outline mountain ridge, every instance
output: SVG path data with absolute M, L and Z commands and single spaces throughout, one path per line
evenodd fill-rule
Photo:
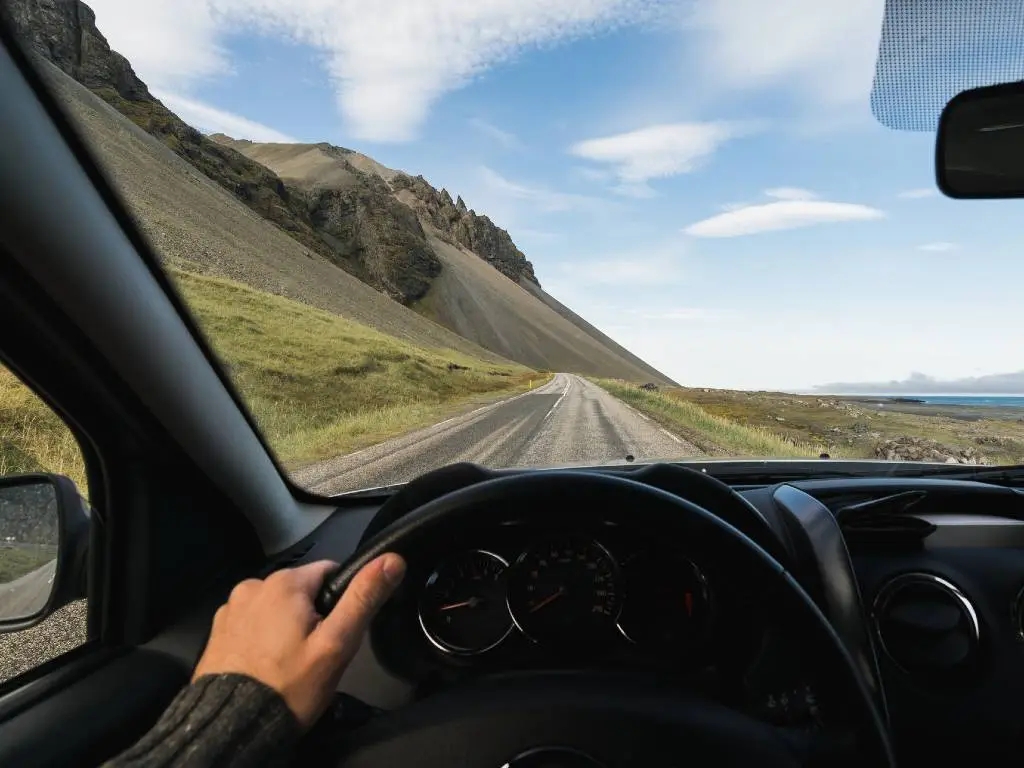
M 391 169 L 361 153 L 322 142 L 314 145 L 263 145 L 219 135 L 207 136 L 187 124 L 153 96 L 125 58 L 112 50 L 97 26 L 94 12 L 78 0 L 8 0 L 4 10 L 20 40 L 55 69 L 49 77 L 81 117 L 88 116 L 92 141 L 108 171 L 116 164 L 119 184 L 153 245 L 188 269 L 220 275 L 335 311 L 390 333 L 522 363 L 529 367 L 635 380 L 669 381 L 664 375 L 599 332 L 542 291 L 533 268 L 507 232 L 445 190 L 436 190 L 422 177 Z M 58 76 L 60 72 L 161 146 L 300 248 L 296 249 L 272 236 L 232 232 L 242 221 L 226 202 L 204 192 L 203 210 L 189 208 L 199 200 L 185 181 L 195 172 L 173 169 L 134 136 L 131 147 L 119 146 L 126 130 Z M 327 269 L 329 264 L 439 326 L 417 328 L 411 318 L 388 309 Z M 272 159 L 249 156 L 275 146 L 278 152 L 305 153 L 304 167 L 291 174 Z M 165 176 L 138 177 L 142 166 Z M 438 297 L 448 296 L 452 303 L 445 307 Z M 440 329 L 459 334 L 459 342 Z

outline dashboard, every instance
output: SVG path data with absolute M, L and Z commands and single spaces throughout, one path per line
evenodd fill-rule
M 828 721 L 833 702 L 823 699 L 813 659 L 801 644 L 801 632 L 761 589 L 697 543 L 631 523 L 630 510 L 589 509 L 569 528 L 511 515 L 500 524 L 464 526 L 441 539 L 427 542 L 410 564 L 404 586 L 377 618 L 362 668 L 350 675 L 348 691 L 357 696 L 387 690 L 414 699 L 476 677 L 528 670 L 602 670 L 650 677 L 707 696 L 773 721 L 805 727 Z M 904 762 L 952 765 L 970 759 L 992 765 L 1018 765 L 1024 757 L 1024 495 L 1015 489 L 970 480 L 881 476 L 813 478 L 820 464 L 802 476 L 721 477 L 751 506 L 775 542 L 782 544 L 794 573 L 828 615 L 828 599 L 813 584 L 834 581 L 834 563 L 816 545 L 801 549 L 779 489 L 795 489 L 821 503 L 840 530 L 861 612 L 854 618 L 869 634 L 895 745 Z M 363 507 L 379 529 L 400 492 Z M 626 474 L 635 468 L 610 467 L 594 471 Z
M 569 524 L 556 524 L 511 510 L 484 523 L 456 526 L 434 539 L 418 542 L 401 589 L 379 614 L 370 634 L 376 659 L 396 676 L 413 684 L 417 697 L 486 675 L 541 671 L 596 671 L 648 677 L 711 698 L 775 724 L 809 727 L 828 715 L 828 703 L 820 699 L 813 666 L 807 664 L 801 634 L 762 585 L 751 583 L 722 556 L 685 537 L 639 525 L 629 509 L 587 511 Z

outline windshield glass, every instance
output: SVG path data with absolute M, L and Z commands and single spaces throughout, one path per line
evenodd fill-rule
M 452 462 L 469 461 L 492 467 L 580 465 L 697 457 L 828 457 L 980 464 L 1024 463 L 1024 377 L 1020 357 L 1019 202 L 950 200 L 937 193 L 934 168 L 935 120 L 947 98 L 969 86 L 1018 77 L 1019 47 L 1001 38 L 989 63 L 963 48 L 969 32 L 915 35 L 913 24 L 965 23 L 891 4 L 883 32 L 884 3 L 738 0 L 537 0 L 445 1 L 103 0 L 8 0 L 11 20 L 174 280 L 286 471 L 298 484 L 324 495 L 397 483 Z M 1021 25 L 974 25 L 990 37 Z M 965 61 L 964 77 L 950 75 L 949 61 Z

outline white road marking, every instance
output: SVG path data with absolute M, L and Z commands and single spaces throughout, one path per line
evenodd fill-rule
M 547 420 L 552 414 L 565 397 L 569 390 L 572 379 L 571 381 L 571 377 L 564 390 L 556 402 L 552 406 L 547 413 L 542 421 L 542 423 L 546 422 Z
M 681 439 L 664 429 L 659 429 L 662 433 L 677 443 L 682 443 L 683 441 Z

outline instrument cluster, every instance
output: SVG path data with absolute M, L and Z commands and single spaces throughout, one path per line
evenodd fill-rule
M 493 653 L 513 640 L 555 652 L 595 648 L 659 654 L 678 654 L 696 650 L 708 642 L 715 609 L 711 583 L 696 562 L 672 547 L 650 542 L 619 542 L 614 554 L 599 537 L 572 531 L 565 534 L 542 534 L 505 553 L 487 547 L 462 549 L 438 559 L 418 592 L 417 605 L 418 624 L 429 643 L 440 653 L 456 657 L 478 657 Z

